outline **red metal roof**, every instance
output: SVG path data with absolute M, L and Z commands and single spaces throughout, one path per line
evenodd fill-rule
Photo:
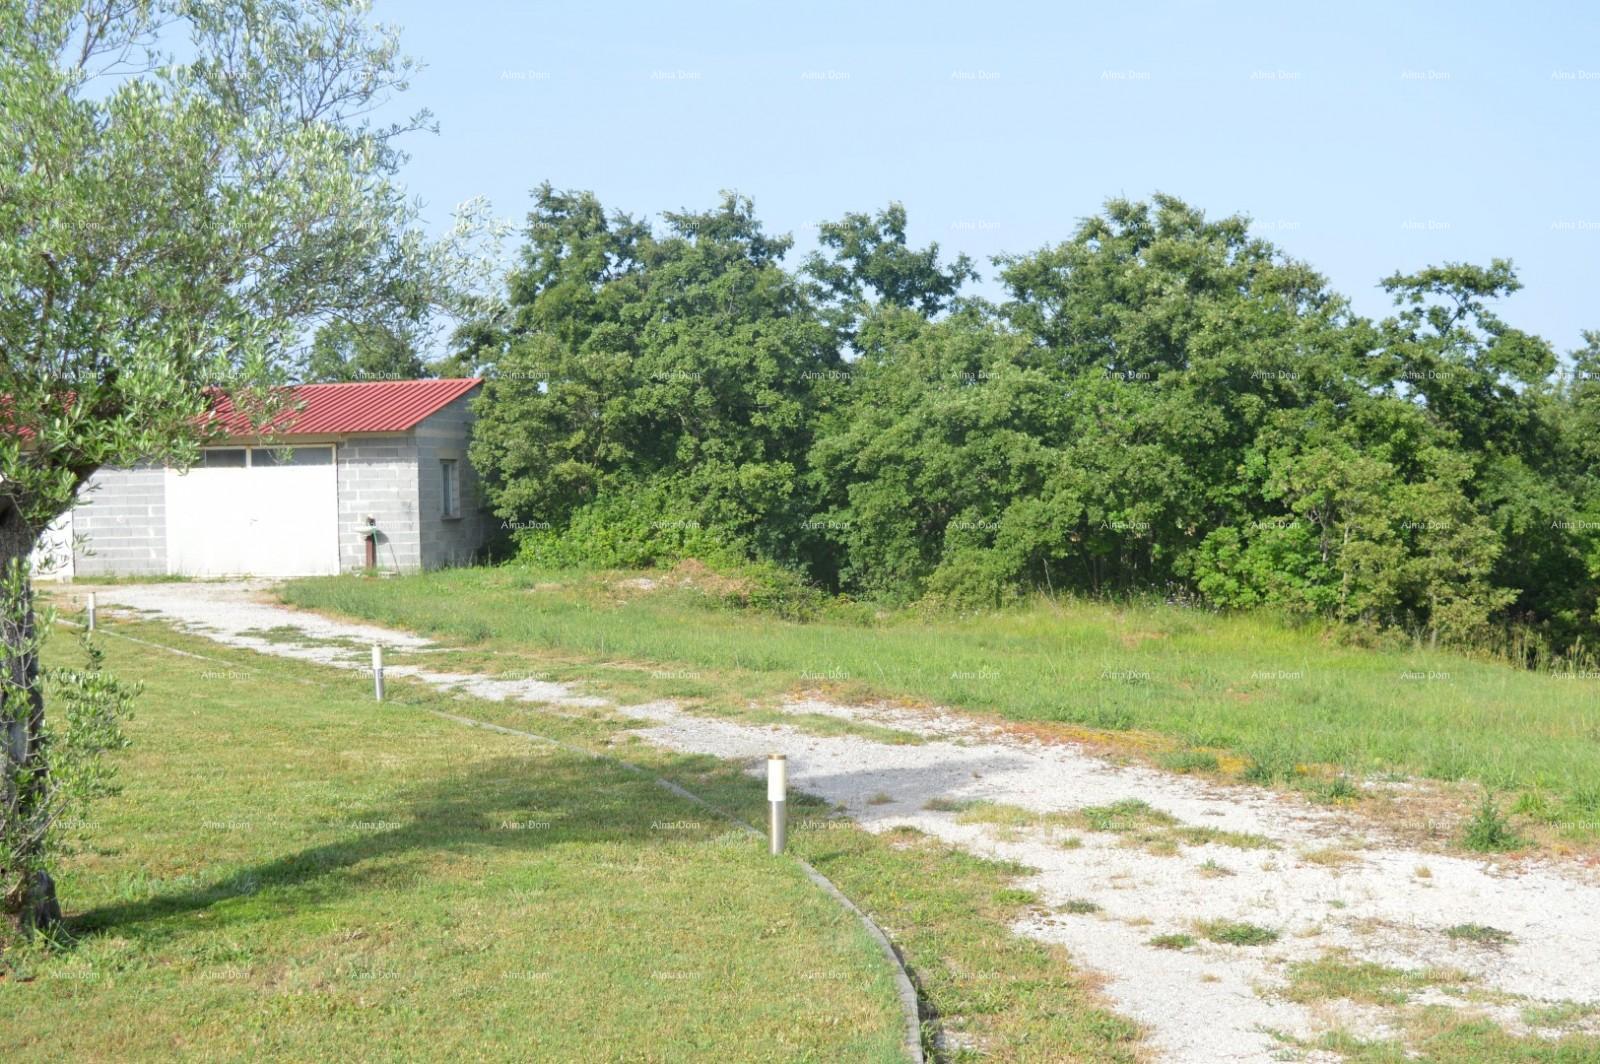
M 292 409 L 273 420 L 270 431 L 273 436 L 284 436 L 406 431 L 482 383 L 478 378 L 459 378 L 294 385 L 290 390 Z M 230 399 L 223 396 L 209 419 L 231 436 L 244 437 L 259 435 L 246 413 L 235 410 Z

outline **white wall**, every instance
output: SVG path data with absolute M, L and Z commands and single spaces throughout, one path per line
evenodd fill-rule
M 30 557 L 30 562 L 34 580 L 70 580 L 74 575 L 73 526 L 73 515 L 70 510 L 45 529 Z

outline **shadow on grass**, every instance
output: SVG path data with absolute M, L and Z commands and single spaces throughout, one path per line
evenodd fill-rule
M 510 850 L 531 856 L 560 847 L 619 844 L 670 846 L 711 839 L 726 831 L 727 823 L 664 791 L 648 779 L 608 763 L 569 755 L 532 755 L 475 763 L 470 770 L 415 786 L 387 804 L 353 804 L 347 817 L 329 813 L 325 806 L 305 818 L 307 831 L 343 833 L 343 837 L 240 868 L 202 885 L 127 902 L 105 905 L 68 917 L 65 930 L 74 938 L 133 931 L 152 938 L 151 924 L 248 898 L 260 900 L 233 918 L 270 919 L 286 910 L 321 904 L 331 898 L 413 882 L 434 858 L 486 850 Z M 280 818 L 268 814 L 251 821 L 241 819 L 237 830 L 272 830 Z M 187 839 L 185 847 L 203 853 L 203 837 Z M 172 926 L 155 938 L 197 929 Z M 265 842 L 263 849 L 283 849 L 282 838 Z

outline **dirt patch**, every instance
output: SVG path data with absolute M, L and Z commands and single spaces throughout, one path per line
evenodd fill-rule
M 665 582 L 672 586 L 696 589 L 718 597 L 730 597 L 746 595 L 753 589 L 750 580 L 718 572 L 696 559 L 686 559 L 679 562 L 666 574 Z

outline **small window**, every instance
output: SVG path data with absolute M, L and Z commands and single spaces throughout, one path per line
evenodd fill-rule
M 257 448 L 252 451 L 251 464 L 255 467 L 307 466 L 332 465 L 332 448 L 320 446 L 315 447 L 273 448 Z
M 447 518 L 458 518 L 460 514 L 460 499 L 457 461 L 453 459 L 441 460 L 442 515 Z
M 246 464 L 246 450 L 242 448 L 210 448 L 202 450 L 200 466 L 207 468 L 243 468 Z

